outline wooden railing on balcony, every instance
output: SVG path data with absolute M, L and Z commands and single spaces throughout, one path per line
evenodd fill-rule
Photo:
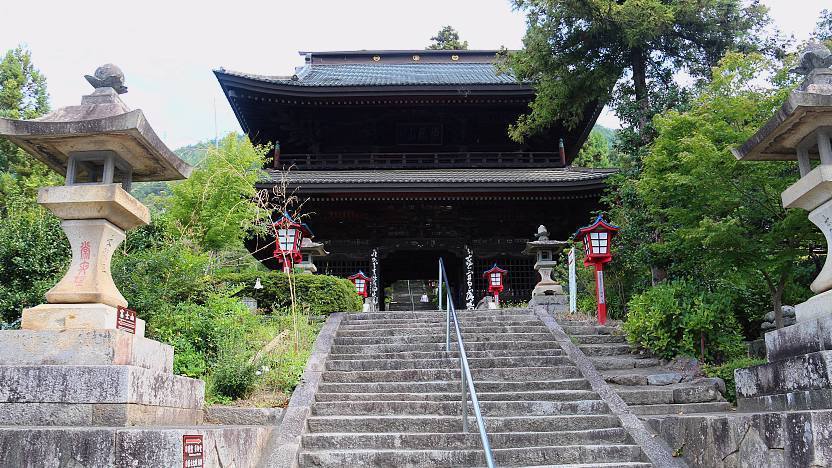
M 330 153 L 308 154 L 280 154 L 277 167 L 286 168 L 293 165 L 298 170 L 363 169 L 420 169 L 443 168 L 478 168 L 557 167 L 563 165 L 558 152 L 444 152 L 442 153 Z

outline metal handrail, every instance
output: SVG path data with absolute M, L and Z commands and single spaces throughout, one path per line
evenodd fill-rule
M 446 351 L 451 352 L 450 331 L 452 320 L 459 348 L 462 391 L 462 414 L 463 432 L 468 432 L 468 394 L 469 392 L 488 468 L 495 468 L 492 450 L 489 441 L 469 365 L 463 339 L 451 294 L 443 259 L 439 258 L 438 307 L 442 311 L 443 299 L 443 288 L 445 293 L 444 299 L 446 315 Z

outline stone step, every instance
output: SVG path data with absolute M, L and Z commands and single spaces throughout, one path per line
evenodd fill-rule
M 414 352 L 437 351 L 443 351 L 447 348 L 443 338 L 443 342 L 423 343 L 402 343 L 372 344 L 352 344 L 348 345 L 334 344 L 330 351 L 330 355 L 349 354 L 359 354 L 370 355 L 378 353 Z M 466 352 L 500 350 L 537 350 L 560 349 L 560 345 L 555 341 L 526 341 L 522 340 L 510 341 L 503 340 L 487 341 L 470 341 L 465 337 L 465 346 Z M 451 343 L 452 352 L 458 348 L 454 339 Z
M 671 404 L 700 403 L 706 402 L 723 401 L 720 393 L 713 386 L 705 385 L 700 386 L 690 386 L 668 387 L 645 386 L 614 388 L 617 392 L 626 403 L 630 405 L 648 405 Z
M 418 369 L 458 369 L 460 365 L 459 359 L 448 358 L 438 359 L 377 359 L 355 360 L 329 360 L 324 364 L 327 371 L 338 371 L 389 370 Z M 526 357 L 469 358 L 468 362 L 471 369 L 482 369 L 486 368 L 567 366 L 572 365 L 571 360 L 564 356 L 524 356 Z M 367 357 L 375 357 L 371 355 Z
M 468 359 L 485 358 L 522 357 L 526 356 L 533 357 L 545 357 L 562 356 L 564 352 L 560 349 L 528 350 L 499 350 L 471 351 L 466 349 Z M 442 350 L 440 351 L 414 351 L 406 352 L 374 353 L 370 355 L 375 359 L 442 359 L 446 358 L 455 359 L 459 359 L 459 353 L 454 351 L 448 352 Z M 367 360 L 368 354 L 357 353 L 359 354 L 330 354 L 330 361 L 351 360 Z
M 563 325 L 563 323 L 559 321 L 559 323 L 567 334 L 572 335 L 617 335 L 622 334 L 621 330 L 615 327 L 592 325 Z
M 393 326 L 404 327 L 418 326 L 435 327 L 439 326 L 444 327 L 446 322 L 444 317 L 436 319 L 373 319 L 355 320 L 347 319 L 340 325 L 339 329 L 372 329 L 389 327 Z M 516 316 L 476 317 L 468 317 L 459 320 L 462 325 L 470 325 L 488 323 L 507 325 L 514 325 L 537 324 L 541 322 L 536 316 L 526 315 L 516 315 Z
M 351 466 L 374 467 L 411 466 L 449 467 L 464 466 L 481 466 L 486 462 L 482 450 L 325 450 L 300 453 L 300 462 L 301 466 Z M 636 461 L 642 460 L 643 455 L 639 446 L 629 445 L 609 445 L 572 445 L 548 447 L 535 447 L 500 449 L 493 450 L 496 465 L 511 466 L 535 464 L 593 463 L 597 462 Z
M 312 413 L 316 416 L 345 416 L 350 415 L 361 416 L 432 415 L 446 416 L 461 415 L 462 407 L 461 402 L 457 401 L 352 401 L 346 404 L 342 402 L 317 402 L 312 405 Z M 495 416 L 535 416 L 605 414 L 609 412 L 606 403 L 600 400 L 582 400 L 574 401 L 480 401 L 481 411 L 484 417 Z M 472 407 L 469 400 L 469 414 L 472 414 Z
M 608 370 L 635 369 L 661 366 L 661 362 L 659 359 L 651 358 L 616 357 L 590 357 L 590 359 L 598 371 Z
M 726 401 L 715 401 L 713 402 L 679 404 L 640 405 L 630 406 L 630 409 L 634 414 L 647 416 L 648 415 L 664 415 L 706 413 L 719 412 L 723 412 L 727 411 L 731 408 L 731 404 Z
M 600 335 L 591 334 L 587 335 L 571 335 L 572 341 L 580 345 L 587 344 L 621 343 L 626 343 L 626 338 L 622 335 Z
M 422 450 L 439 448 L 446 449 L 479 449 L 481 445 L 480 436 L 477 431 L 465 433 L 317 433 L 303 435 L 302 446 L 306 449 L 354 449 L 389 448 Z M 606 428 L 580 431 L 492 433 L 488 435 L 491 446 L 495 449 L 514 447 L 531 447 L 573 445 L 628 444 L 632 442 L 624 428 Z
M 360 393 L 356 392 L 344 393 L 323 393 L 319 392 L 316 396 L 316 401 L 326 402 L 337 401 L 459 401 L 461 397 L 459 388 L 454 392 L 437 392 L 403 393 L 392 392 L 386 393 Z M 600 399 L 596 392 L 588 390 L 568 390 L 534 391 L 496 392 L 479 392 L 480 383 L 475 383 L 480 401 L 558 401 L 595 400 Z M 666 403 L 673 403 L 672 397 Z M 665 403 L 663 400 L 656 403 Z
M 329 383 L 324 381 L 319 384 L 318 395 L 326 393 L 448 393 L 456 392 L 459 396 L 460 388 L 460 380 L 453 381 L 398 382 Z M 499 381 L 475 380 L 475 387 L 478 392 L 494 393 L 513 392 L 536 391 L 587 390 L 591 388 L 588 382 L 582 378 L 567 379 L 551 381 Z
M 307 420 L 309 431 L 313 433 L 326 432 L 361 432 L 386 433 L 394 432 L 455 433 L 462 432 L 462 421 L 460 415 L 448 416 L 411 416 L 397 415 L 395 416 L 310 416 Z M 512 432 L 551 432 L 553 428 L 563 431 L 572 431 L 621 427 L 618 417 L 608 414 L 601 415 L 535 416 L 498 417 L 484 418 L 487 433 Z M 469 414 L 469 428 L 476 428 L 476 421 Z
M 398 336 L 421 335 L 440 335 L 444 337 L 446 332 L 444 323 L 440 326 L 435 327 L 387 328 L 383 328 L 367 330 L 359 330 L 339 329 L 336 336 L 339 337 L 381 337 Z M 534 325 L 518 326 L 486 324 L 467 325 L 460 327 L 464 338 L 470 334 L 493 334 L 516 333 L 549 333 L 548 328 L 542 325 Z M 452 328 L 452 338 L 454 329 Z
M 347 318 L 349 322 L 355 321 L 381 319 L 381 320 L 392 319 L 418 319 L 422 320 L 431 318 L 445 320 L 446 315 L 446 311 L 383 311 L 381 312 L 372 312 L 349 314 Z M 518 316 L 537 317 L 530 309 L 494 309 L 492 310 L 457 310 L 456 315 L 463 321 L 470 317 L 495 317 Z
M 357 345 L 390 344 L 445 343 L 446 338 L 444 334 L 435 334 L 396 336 L 372 337 L 344 337 L 336 336 L 333 343 L 335 345 Z M 549 333 L 467 333 L 462 336 L 465 341 L 467 350 L 467 343 L 479 341 L 485 342 L 492 341 L 549 341 L 553 340 L 553 336 Z
M 652 464 L 648 462 L 614 462 L 612 463 L 596 463 L 584 464 L 585 463 L 576 464 L 541 465 L 527 466 L 523 468 L 653 468 Z
M 354 371 L 350 372 L 334 371 L 325 372 L 322 376 L 323 382 L 331 383 L 338 382 L 348 383 L 363 382 L 418 382 L 442 380 L 459 381 L 460 371 L 451 369 L 414 369 L 408 370 Z M 470 369 L 475 383 L 483 380 L 526 381 L 567 379 L 580 378 L 582 374 L 573 366 L 560 366 L 556 367 L 518 367 L 506 368 Z
M 609 344 L 596 344 L 582 345 L 578 346 L 585 355 L 590 357 L 599 356 L 606 356 L 629 355 L 633 353 L 633 349 L 628 344 L 620 343 L 611 343 Z

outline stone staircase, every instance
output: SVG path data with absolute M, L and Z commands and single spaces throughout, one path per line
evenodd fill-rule
M 429 302 L 420 302 L 423 294 L 433 299 L 432 295 L 434 291 L 430 290 L 428 281 L 424 280 L 401 280 L 393 283 L 392 288 L 392 301 L 386 308 L 391 311 L 413 311 L 411 310 L 424 311 L 431 310 L 437 307 L 434 299 Z
M 302 437 L 298 466 L 354 467 L 361 466 L 408 467 L 485 466 L 485 460 L 472 412 L 469 408 L 469 433 L 462 432 L 458 352 L 445 352 L 445 313 L 433 311 L 356 313 L 345 317 L 337 331 Z M 550 331 L 529 309 L 507 309 L 459 312 L 466 349 L 497 466 L 649 467 L 646 456 L 602 400 L 591 388 L 574 364 L 565 356 Z
M 599 326 L 594 321 L 566 320 L 559 318 L 558 322 L 573 341 L 593 363 L 604 378 L 629 406 L 631 411 L 638 415 L 652 415 L 706 413 L 726 411 L 732 406 L 725 400 L 720 392 L 720 379 L 692 378 L 663 365 L 660 360 L 640 354 L 627 343 L 623 332 L 618 325 L 611 321 L 609 326 Z

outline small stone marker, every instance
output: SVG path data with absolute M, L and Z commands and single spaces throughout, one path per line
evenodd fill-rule
M 135 311 L 122 306 L 118 306 L 117 313 L 117 317 L 116 328 L 130 333 L 135 335 L 136 329 L 136 319 L 137 315 Z
M 204 467 L 203 444 L 203 435 L 183 435 L 183 468 L 189 468 Z

